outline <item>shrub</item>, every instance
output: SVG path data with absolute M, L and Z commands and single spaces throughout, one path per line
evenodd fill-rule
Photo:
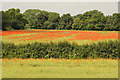
M 17 45 L 10 43 L 2 43 L 2 58 L 16 58 L 14 57 L 19 58 L 61 58 L 72 59 L 70 58 L 78 59 L 82 59 L 95 58 L 93 59 L 100 58 L 111 58 L 116 59 L 120 57 L 120 47 L 117 45 L 120 45 L 120 41 L 118 40 L 115 41 L 101 42 L 91 44 L 87 45 L 89 44 L 82 45 L 78 45 L 74 43 L 72 44 L 68 42 L 51 43 L 38 43 L 38 42 L 30 44 L 25 44 Z

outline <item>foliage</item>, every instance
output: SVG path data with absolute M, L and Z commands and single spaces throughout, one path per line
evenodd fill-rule
M 60 15 L 57 13 L 53 12 L 49 12 L 49 14 L 48 21 L 46 21 L 50 23 L 46 26 L 47 28 L 48 29 L 57 29 L 58 25 L 59 25 Z
M 96 45 L 95 43 L 93 44 L 78 45 L 74 43 L 72 44 L 67 42 L 51 43 L 53 42 L 49 43 L 39 43 L 35 42 L 37 43 L 25 44 L 17 45 L 10 43 L 2 43 L 2 57 L 5 58 L 16 58 L 14 57 L 19 58 L 63 58 L 72 59 L 70 58 L 77 59 L 82 59 L 95 58 L 93 59 L 100 58 L 111 58 L 116 59 L 120 57 L 120 48 L 119 50 L 120 41 L 118 40 L 114 41 L 102 42 L 98 42 Z
M 102 12 L 99 12 L 98 10 L 92 10 L 94 11 L 89 11 L 85 12 L 82 16 L 82 14 L 80 15 L 78 15 L 77 19 L 76 17 L 72 26 L 73 29 L 82 30 L 103 30 L 104 26 L 104 24 L 105 20 L 106 22 L 105 17 Z
M 27 27 L 33 29 L 52 29 L 71 30 L 69 29 L 78 30 L 89 30 L 106 31 L 119 31 L 120 29 L 120 14 L 118 13 L 114 13 L 113 15 L 103 16 L 105 15 L 101 12 L 97 10 L 88 11 L 82 14 L 78 14 L 75 16 L 71 16 L 69 13 L 65 14 L 63 14 L 60 18 L 60 14 L 55 12 L 49 12 L 42 10 L 44 11 L 37 9 L 30 9 L 26 10 L 23 14 L 21 12 L 20 14 L 20 9 L 16 9 L 12 8 L 6 11 L 2 11 L 0 13 L 2 12 L 2 22 L 3 30 L 9 30 L 18 29 L 16 30 L 22 29 L 26 29 L 26 25 L 27 23 Z
M 71 15 L 69 14 L 63 14 L 60 19 L 59 25 L 60 23 L 59 28 L 60 29 L 69 29 L 67 30 L 71 29 L 71 25 L 73 24 L 73 19 Z
M 24 27 L 27 22 L 27 20 L 25 19 L 23 14 L 21 12 L 20 14 L 20 9 L 16 9 L 12 8 L 4 12 L 3 10 L 2 13 L 2 29 L 4 30 L 17 29 L 17 30 L 20 29 L 24 29 Z
M 37 14 L 38 16 L 41 12 L 41 10 L 35 9 L 30 9 L 26 10 L 23 14 L 24 14 L 26 19 L 27 19 L 28 23 L 31 28 L 34 26 L 35 26 L 37 19 Z

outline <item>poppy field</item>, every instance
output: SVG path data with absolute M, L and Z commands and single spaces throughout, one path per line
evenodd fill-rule
M 14 58 L 12 59 L 2 59 L 2 77 L 5 78 L 117 78 L 118 76 L 118 60 L 106 59 L 41 59 L 21 59 Z
M 118 78 L 118 64 L 119 56 L 120 56 L 118 48 L 120 43 L 118 39 L 119 39 L 118 35 L 119 37 L 118 31 L 87 31 L 67 30 L 41 30 L 32 29 L 28 30 L 19 30 L 3 31 L 0 35 L 2 38 L 2 60 L 1 58 L 2 64 L 2 78 Z M 63 42 L 66 41 L 68 42 Z
M 18 44 L 22 44 L 29 43 L 38 42 L 47 43 L 51 42 L 56 43 L 63 41 L 69 41 L 67 42 L 74 43 L 72 42 L 79 44 L 86 44 L 86 43 L 90 44 L 94 42 L 101 41 L 116 40 L 118 40 L 118 31 L 78 31 L 72 30 L 74 31 L 70 30 L 71 31 L 67 30 L 38 30 L 32 29 L 34 30 L 20 30 L 6 31 L 2 31 L 1 37 L 2 35 L 2 41 L 4 42 L 8 42 Z

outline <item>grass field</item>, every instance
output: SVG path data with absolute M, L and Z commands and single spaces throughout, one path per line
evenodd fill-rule
M 117 40 L 118 38 L 118 31 L 78 31 L 72 30 L 74 31 L 70 30 L 36 30 L 32 29 L 34 30 L 20 30 L 6 31 L 2 31 L 1 37 L 2 35 L 2 41 L 4 42 L 8 42 L 18 44 L 22 44 L 36 42 L 40 42 L 45 43 L 52 42 L 56 43 L 62 41 L 68 41 L 72 43 L 73 42 L 79 44 L 86 44 L 86 43 L 90 44 L 94 42 L 100 41 L 111 40 Z
M 78 59 L 74 60 L 70 59 L 13 59 L 7 60 L 9 59 L 3 59 L 2 62 L 2 77 L 5 78 L 118 78 L 118 60 L 104 59 Z

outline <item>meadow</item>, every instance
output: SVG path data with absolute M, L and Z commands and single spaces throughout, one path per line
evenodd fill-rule
M 94 42 L 95 43 L 99 41 L 117 40 L 118 40 L 118 31 L 85 31 L 69 30 L 38 30 L 32 29 L 34 30 L 16 30 L 6 31 L 2 31 L 1 37 L 2 35 L 2 41 L 6 43 L 7 42 L 18 44 L 24 44 L 36 42 L 47 43 L 51 42 L 56 43 L 60 42 L 61 41 L 67 41 L 71 43 L 74 43 L 72 42 L 79 44 L 90 44 Z
M 49 12 L 44 10 L 36 9 L 29 9 L 25 10 L 22 14 L 19 8 L 12 8 L 5 11 L 0 11 L 1 14 L 2 12 L 2 30 L 0 33 L 0 37 L 2 37 L 2 41 L 0 40 L 2 44 L 2 52 L 2 56 L 0 55 L 2 62 L 2 78 L 118 78 L 118 61 L 120 57 L 120 43 L 119 36 L 120 36 L 118 31 L 120 31 L 120 14 L 118 13 L 114 13 L 111 15 L 103 15 L 105 14 L 101 12 L 103 11 L 95 10 L 88 10 L 84 13 L 80 14 L 77 14 L 73 16 L 72 17 L 70 13 L 66 13 L 62 15 L 56 12 Z
M 106 59 L 19 59 L 13 58 L 15 59 L 2 59 L 2 77 L 5 78 L 118 78 L 118 60 Z
M 116 40 L 118 40 L 118 31 L 87 31 L 67 30 L 41 30 L 31 29 L 29 30 L 20 30 L 2 31 L 2 34 L 0 34 L 2 36 L 3 48 L 2 53 L 3 51 L 2 68 L 2 78 L 118 78 L 118 57 L 119 53 L 117 49 L 118 47 L 116 44 Z M 84 45 L 82 46 L 77 46 L 71 45 L 67 43 L 61 43 L 57 46 L 56 44 L 62 41 L 66 41 L 71 43 L 75 43 L 79 45 Z M 98 42 L 103 42 L 106 41 L 114 41 L 110 43 L 100 43 Z M 45 55 L 46 55 L 49 54 L 48 58 L 45 59 Z M 42 43 L 49 43 L 51 44 L 40 44 Z M 96 43 L 95 46 L 91 44 Z M 90 47 L 86 45 L 86 44 L 90 45 Z M 46 48 L 46 45 L 50 46 Z M 71 59 L 69 55 L 73 56 L 71 57 Z M 15 44 L 13 46 L 12 42 L 13 43 Z M 63 56 L 61 58 L 60 54 L 61 55 Z M 60 46 L 60 49 L 56 49 L 59 48 Z M 89 54 L 87 53 L 92 52 Z M 31 45 L 28 44 L 31 43 Z M 52 50 L 51 51 L 51 52 L 48 51 Z M 38 43 L 33 43 L 36 42 Z M 78 53 L 77 55 L 75 54 Z M 53 56 L 52 58 L 50 57 Z M 104 59 L 101 58 L 103 57 Z M 109 59 L 112 58 L 114 59 Z

